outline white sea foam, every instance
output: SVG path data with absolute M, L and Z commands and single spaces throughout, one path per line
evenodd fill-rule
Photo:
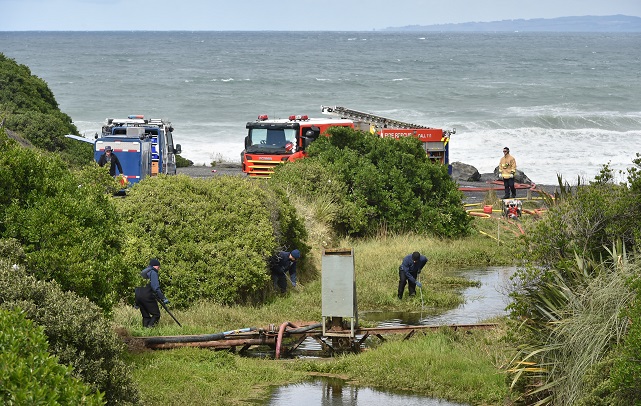
M 624 171 L 631 166 L 637 151 L 641 151 L 641 131 L 620 132 L 594 129 L 561 130 L 537 128 L 520 128 L 516 129 L 499 129 L 471 131 L 464 131 L 452 136 L 450 150 L 450 160 L 463 162 L 474 166 L 482 173 L 493 172 L 502 155 L 502 147 L 508 146 L 517 163 L 517 167 L 524 172 L 534 182 L 544 184 L 557 184 L 557 174 L 562 176 L 566 181 L 575 182 L 579 176 L 586 180 L 592 180 L 600 171 L 603 165 L 607 164 L 616 171 Z M 620 144 L 622 139 L 626 140 L 625 148 Z M 620 179 L 624 181 L 624 175 L 619 175 Z
M 638 72 L 638 34 L 504 34 L 430 33 L 429 41 L 417 40 L 416 33 L 298 33 L 276 32 L 237 33 L 105 32 L 31 33 L 0 34 L 0 49 L 7 56 L 30 67 L 31 72 L 47 81 L 61 108 L 89 138 L 99 131 L 105 117 L 123 117 L 133 113 L 170 119 L 175 126 L 174 141 L 181 144 L 184 157 L 200 164 L 222 159 L 237 162 L 244 144 L 245 123 L 266 112 L 271 117 L 285 117 L 293 113 L 320 116 L 319 105 L 339 105 L 431 127 L 458 130 L 451 138 L 450 160 L 472 164 L 481 172 L 491 172 L 498 163 L 502 147 L 508 144 L 520 167 L 535 183 L 556 183 L 556 173 L 573 182 L 578 175 L 590 180 L 608 161 L 614 169 L 626 169 L 641 149 L 641 85 Z M 267 50 L 291 49 L 292 44 L 300 44 L 290 58 Z M 144 50 L 128 46 L 133 43 L 146 43 Z M 144 51 L 163 48 L 163 53 Z

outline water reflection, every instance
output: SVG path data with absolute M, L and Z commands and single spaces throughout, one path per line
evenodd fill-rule
M 479 287 L 468 287 L 462 293 L 465 302 L 456 308 L 443 312 L 438 312 L 432 309 L 423 309 L 419 312 L 364 312 L 359 316 L 364 320 L 377 321 L 379 327 L 406 325 L 436 325 L 459 324 L 475 324 L 493 317 L 505 315 L 508 298 L 505 293 L 511 275 L 515 272 L 515 267 L 488 267 L 488 268 L 465 270 L 458 271 L 454 276 L 458 276 L 481 282 Z
M 510 277 L 515 271 L 515 267 L 490 267 L 481 269 L 461 270 L 454 275 L 479 281 L 481 286 L 465 288 L 463 292 L 464 303 L 458 307 L 445 312 L 436 312 L 430 309 L 425 309 L 419 312 L 370 312 L 358 314 L 361 318 L 378 322 L 378 326 L 473 324 L 498 316 L 505 315 L 508 302 L 506 291 Z M 350 386 L 340 379 L 320 378 L 316 381 L 277 388 L 266 405 L 272 406 L 302 404 L 306 406 L 370 405 L 411 406 L 415 405 L 430 406 L 462 406 L 462 404 L 433 399 L 410 393 L 383 392 L 371 388 Z M 315 349 L 319 345 L 310 339 L 304 342 L 300 349 Z
M 286 406 L 301 404 L 308 406 L 356 406 L 360 405 L 413 406 L 462 406 L 462 404 L 427 398 L 422 396 L 409 393 L 400 393 L 384 392 L 365 387 L 359 387 L 348 385 L 342 380 L 334 378 L 320 378 L 313 382 L 284 386 L 277 389 L 266 404 L 270 406 Z

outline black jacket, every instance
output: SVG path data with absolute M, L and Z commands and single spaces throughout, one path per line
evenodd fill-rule
M 116 175 L 116 166 L 120 174 L 124 173 L 123 172 L 121 164 L 117 156 L 112 152 L 111 155 L 111 161 L 109 171 L 110 175 L 115 177 Z M 98 161 L 98 165 L 102 167 L 107 163 L 106 153 L 103 153 L 99 159 Z

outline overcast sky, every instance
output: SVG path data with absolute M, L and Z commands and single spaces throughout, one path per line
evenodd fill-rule
M 0 0 L 0 31 L 47 30 L 91 31 L 108 30 L 159 30 L 258 31 L 267 30 L 290 31 L 367 31 L 391 27 L 516 19 L 549 18 L 571 16 L 623 14 L 633 16 L 641 16 L 641 0 L 343 0 L 109 0 Z

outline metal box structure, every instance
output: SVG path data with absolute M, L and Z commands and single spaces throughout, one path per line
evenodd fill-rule
M 347 332 L 342 329 L 342 318 L 351 318 L 349 336 L 354 337 L 357 324 L 357 303 L 355 277 L 354 254 L 353 249 L 349 248 L 323 249 L 322 258 L 322 302 L 323 336 L 345 336 Z M 332 319 L 332 327 L 328 331 L 326 322 L 328 318 Z

